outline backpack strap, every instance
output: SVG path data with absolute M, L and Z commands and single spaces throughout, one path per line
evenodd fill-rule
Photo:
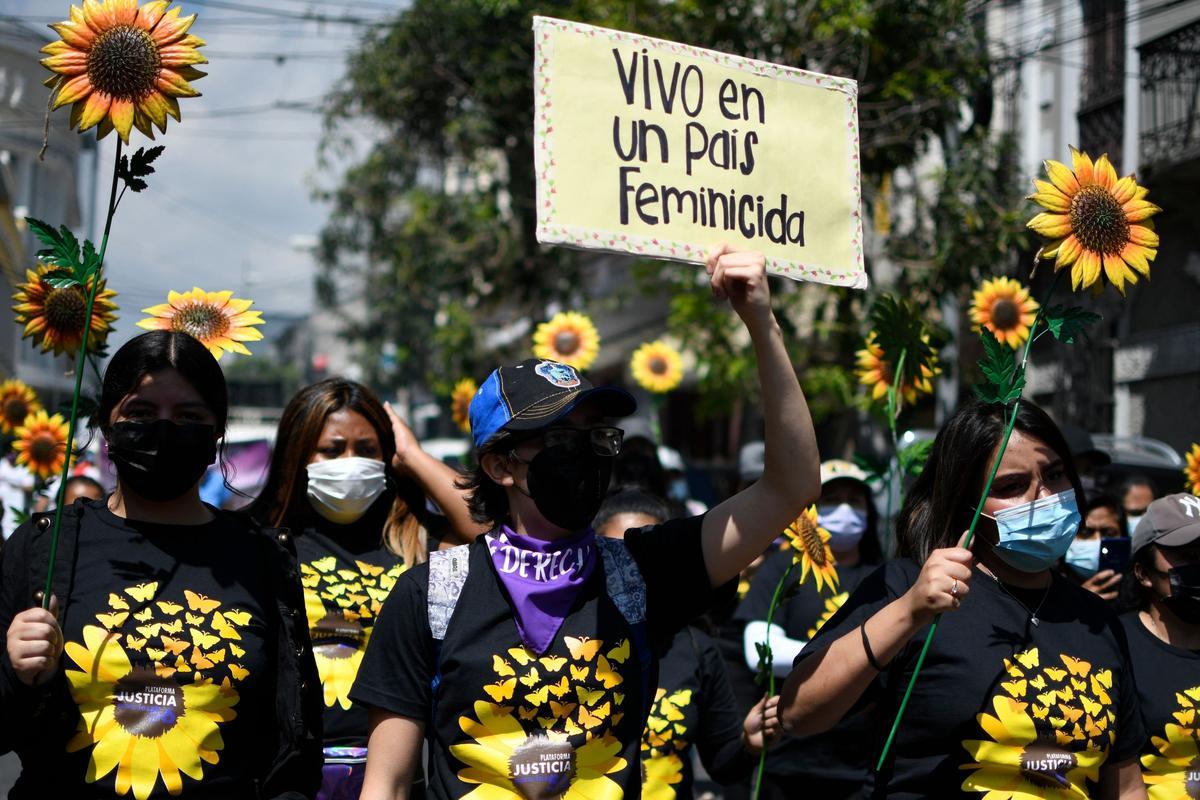
M 470 545 L 464 544 L 445 550 L 433 551 L 429 556 L 429 580 L 427 596 L 427 612 L 429 624 L 433 639 L 439 643 L 444 640 L 449 623 L 469 574 L 470 566 Z

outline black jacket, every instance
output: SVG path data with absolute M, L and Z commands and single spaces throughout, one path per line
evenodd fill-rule
M 275 738 L 274 759 L 253 777 L 256 799 L 295 800 L 314 797 L 321 784 L 322 758 L 322 707 L 320 683 L 311 649 L 293 539 L 286 529 L 263 529 L 243 515 L 215 512 L 226 516 L 232 525 L 241 525 L 265 553 L 276 615 L 270 623 L 277 636 L 275 677 L 276 711 L 275 726 L 261 735 Z M 74 796 L 79 787 L 63 784 L 64 776 L 55 774 L 58 753 L 75 732 L 80 712 L 71 696 L 61 659 L 55 677 L 39 687 L 28 687 L 17 678 L 5 648 L 0 655 L 0 753 L 15 751 L 22 760 L 22 775 L 8 797 L 14 799 Z M 51 550 L 52 514 L 38 514 L 16 531 L 0 552 L 0 629 L 6 633 L 15 614 L 40 604 Z M 61 602 L 70 597 L 76 570 L 88 567 L 77 563 L 81 501 L 63 510 L 52 590 Z

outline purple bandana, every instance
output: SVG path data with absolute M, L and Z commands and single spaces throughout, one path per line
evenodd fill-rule
M 545 541 L 518 534 L 506 526 L 488 536 L 489 551 L 497 574 L 514 605 L 516 626 L 524 644 L 539 655 L 546 652 L 581 590 L 594 570 L 596 561 L 595 533 L 590 529 L 559 540 Z

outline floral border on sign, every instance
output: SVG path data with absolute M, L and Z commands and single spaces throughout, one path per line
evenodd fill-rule
M 652 50 L 709 62 L 717 66 L 740 70 L 759 76 L 843 93 L 846 101 L 850 180 L 852 184 L 852 250 L 859 269 L 848 273 L 837 272 L 826 267 L 787 259 L 767 258 L 767 269 L 774 274 L 800 280 L 811 280 L 834 285 L 866 288 L 868 279 L 864 267 L 860 149 L 860 136 L 857 111 L 858 86 L 856 81 L 640 35 L 535 15 L 533 22 L 535 45 L 535 67 L 534 71 L 536 200 L 538 212 L 537 238 L 540 242 L 597 250 L 667 258 L 692 263 L 704 263 L 705 249 L 693 244 L 657 237 L 646 237 L 560 224 L 556 222 L 557 208 L 552 198 L 557 192 L 554 178 L 557 165 L 550 144 L 553 132 L 550 62 L 554 32 L 566 32 L 590 37 L 603 36 L 614 42 L 635 42 Z

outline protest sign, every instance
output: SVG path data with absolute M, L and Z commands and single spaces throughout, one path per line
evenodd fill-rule
M 700 263 L 709 247 L 723 240 L 738 249 L 763 251 L 770 272 L 792 278 L 859 288 L 867 286 L 863 255 L 856 82 L 638 35 L 544 17 L 535 17 L 535 160 L 537 172 L 538 241 Z

